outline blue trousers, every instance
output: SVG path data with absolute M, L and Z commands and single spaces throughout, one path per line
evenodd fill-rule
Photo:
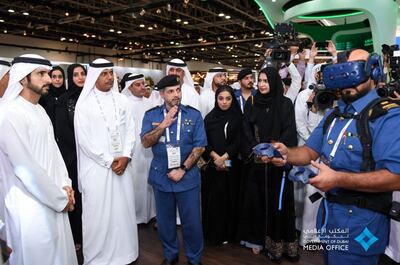
M 193 189 L 181 192 L 164 192 L 154 188 L 156 207 L 158 233 L 163 246 L 164 256 L 167 260 L 172 260 L 179 256 L 179 243 L 177 235 L 176 218 L 176 207 L 178 207 L 180 217 L 186 256 L 189 261 L 194 264 L 198 264 L 200 262 L 203 249 L 203 236 L 201 220 L 200 205 L 200 188 L 198 187 L 193 188 Z

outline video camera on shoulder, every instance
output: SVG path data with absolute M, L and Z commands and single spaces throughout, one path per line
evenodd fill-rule
M 317 109 L 322 111 L 333 107 L 334 101 L 338 99 L 335 92 L 331 90 L 327 90 L 324 84 L 311 84 L 308 89 L 312 89 L 315 94 L 313 101 L 313 104 Z

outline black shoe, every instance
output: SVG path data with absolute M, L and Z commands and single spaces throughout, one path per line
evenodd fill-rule
M 177 256 L 176 258 L 170 261 L 166 259 L 165 258 L 161 264 L 162 265 L 173 265 L 178 264 L 179 259 L 178 258 Z

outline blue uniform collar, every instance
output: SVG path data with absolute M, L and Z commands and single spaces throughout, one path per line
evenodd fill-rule
M 353 102 L 349 105 L 348 110 L 352 110 L 358 113 L 359 114 L 370 102 L 379 97 L 377 94 L 376 89 L 373 89 L 367 94 L 361 98 L 360 98 L 354 102 Z M 347 105 L 343 100 L 338 101 L 339 110 L 343 111 Z

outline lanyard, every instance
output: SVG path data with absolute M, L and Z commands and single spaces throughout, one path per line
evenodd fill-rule
M 244 110 L 243 97 L 241 94 L 239 97 L 240 103 L 240 107 L 243 114 Z
M 350 119 L 345 125 L 340 132 L 336 141 L 330 154 L 330 158 L 333 159 L 337 151 L 339 145 L 343 137 L 345 132 L 351 123 L 354 119 Z M 327 140 L 329 136 L 334 125 L 336 121 L 336 117 L 331 124 L 327 135 Z M 357 114 L 356 112 L 355 114 Z
M 224 131 L 225 139 L 227 139 L 227 129 L 229 122 L 230 121 L 226 122 L 225 126 L 224 127 Z
M 109 124 L 107 120 L 102 107 L 95 90 L 97 89 L 94 89 L 94 94 L 98 105 L 100 110 L 100 114 L 104 121 L 107 129 L 110 134 L 111 130 L 111 129 Z M 117 114 L 117 109 L 115 100 L 113 92 L 111 92 L 114 109 L 114 118 L 116 122 L 118 121 Z M 116 127 L 117 128 L 118 128 L 117 124 Z
M 179 143 L 180 139 L 181 123 L 181 111 L 179 111 L 178 116 L 177 127 L 176 142 Z M 166 130 L 166 142 L 169 143 L 170 141 L 170 134 L 169 127 L 167 127 Z M 165 108 L 164 111 L 164 118 L 165 118 L 167 114 Z

